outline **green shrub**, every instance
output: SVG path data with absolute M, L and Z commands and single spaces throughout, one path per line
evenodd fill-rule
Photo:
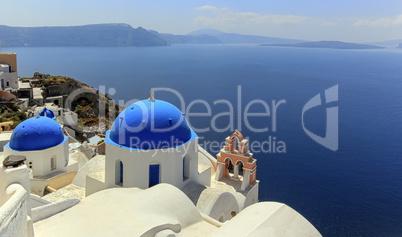
M 25 120 L 27 117 L 25 113 L 23 112 L 17 111 L 19 112 L 15 112 L 13 115 L 13 120 L 15 121 L 19 121 L 17 120 L 21 121 Z
M 20 109 L 20 108 L 17 104 L 13 104 L 12 106 L 12 110 L 15 112 L 19 111 Z

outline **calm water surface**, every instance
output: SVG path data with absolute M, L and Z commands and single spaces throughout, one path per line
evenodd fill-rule
M 340 50 L 223 45 L 175 45 L 169 47 L 127 48 L 8 48 L 18 54 L 20 76 L 31 76 L 37 71 L 54 75 L 64 75 L 72 77 L 94 87 L 105 85 L 107 90 L 113 87 L 116 92 L 112 97 L 126 103 L 130 100 L 148 98 L 150 88 L 168 87 L 179 92 L 187 105 L 193 100 L 202 99 L 211 105 L 211 117 L 188 118 L 194 128 L 211 128 L 211 118 L 218 113 L 229 111 L 228 105 L 212 103 L 222 98 L 233 103 L 234 122 L 238 128 L 238 103 L 242 113 L 247 103 L 255 99 L 266 101 L 270 107 L 272 101 L 287 100 L 277 110 L 277 132 L 272 131 L 272 117 L 256 117 L 250 119 L 250 124 L 256 128 L 269 127 L 269 132 L 251 132 L 242 120 L 240 124 L 242 133 L 252 141 L 264 142 L 274 138 L 286 144 L 286 154 L 255 152 L 258 167 L 257 176 L 260 181 L 260 201 L 273 201 L 284 202 L 302 214 L 325 236 L 402 236 L 402 230 L 402 71 L 402 50 L 352 51 Z M 333 152 L 314 142 L 304 133 L 301 123 L 301 112 L 304 105 L 309 99 L 334 85 L 339 85 L 339 101 L 333 105 L 339 106 L 339 151 Z M 325 105 L 311 110 L 305 115 L 306 127 L 314 133 L 325 136 Z M 198 133 L 201 144 L 211 141 L 223 141 L 232 131 L 217 132 L 212 130 Z M 156 92 L 156 98 L 167 100 L 179 107 L 180 101 L 176 95 L 168 92 Z M 229 116 L 222 116 L 215 121 L 218 128 L 225 128 L 230 121 Z M 199 104 L 192 107 L 192 111 L 206 112 L 205 106 Z M 265 109 L 260 105 L 253 105 L 249 111 L 261 112 Z M 238 100 L 238 86 L 241 86 L 241 100 Z

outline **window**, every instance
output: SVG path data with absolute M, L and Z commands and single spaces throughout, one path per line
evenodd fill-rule
M 124 181 L 123 177 L 124 167 L 123 162 L 119 160 L 117 160 L 115 164 L 115 183 L 118 185 L 123 186 L 123 181 Z
M 190 161 L 189 159 L 186 155 L 184 158 L 183 156 L 183 181 L 187 180 L 190 176 L 189 172 L 190 164 L 189 165 Z
M 56 157 L 54 154 L 51 158 L 51 170 L 55 170 L 56 168 Z

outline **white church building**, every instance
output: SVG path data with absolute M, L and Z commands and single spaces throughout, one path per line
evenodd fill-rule
M 129 187 L 148 188 L 160 183 L 169 183 L 181 189 L 187 184 L 194 182 L 209 186 L 211 173 L 210 169 L 206 169 L 199 172 L 198 167 L 197 141 L 198 137 L 195 133 L 188 125 L 183 114 L 174 106 L 167 102 L 159 100 L 144 100 L 133 104 L 127 108 L 118 116 L 113 125 L 111 130 L 106 133 L 106 161 L 105 186 L 110 187 L 118 186 Z
M 4 146 L 4 156 L 13 155 L 21 155 L 27 158 L 26 164 L 31 171 L 33 176 L 44 176 L 59 171 L 63 171 L 71 169 L 73 167 L 68 167 L 69 156 L 68 147 L 68 137 L 64 135 L 60 125 L 52 119 L 44 116 L 39 116 L 37 117 L 29 118 L 18 125 L 14 130 L 9 143 Z
M 189 197 L 202 213 L 222 222 L 229 220 L 243 209 L 248 206 L 258 202 L 258 190 L 259 182 L 256 178 L 256 161 L 245 147 L 247 142 L 238 131 L 228 138 L 228 142 L 232 145 L 229 150 L 222 149 L 221 156 L 224 156 L 222 161 L 216 159 L 198 145 L 198 136 L 188 125 L 184 114 L 172 104 L 161 100 L 157 100 L 152 96 L 147 100 L 139 101 L 126 108 L 116 119 L 111 128 L 106 134 L 106 151 L 104 169 L 93 174 L 88 174 L 85 189 L 86 196 L 105 189 L 119 187 L 134 187 L 142 189 L 149 188 L 160 183 L 170 184 L 180 189 Z M 235 140 L 239 140 L 240 150 L 235 149 Z M 230 161 L 235 168 L 234 173 L 229 171 Z M 248 175 L 244 177 L 238 174 L 243 172 Z
M 53 190 L 71 183 L 69 180 L 72 180 L 78 170 L 78 163 L 74 160 L 69 159 L 69 147 L 68 136 L 65 136 L 60 125 L 55 120 L 44 115 L 30 118 L 22 122 L 14 129 L 9 142 L 4 147 L 4 158 L 13 155 L 26 157 L 26 164 L 30 172 L 31 192 L 41 196 L 47 192 L 46 189 Z

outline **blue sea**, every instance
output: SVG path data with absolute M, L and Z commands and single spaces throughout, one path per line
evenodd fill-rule
M 210 142 L 221 142 L 237 128 L 253 143 L 258 144 L 271 141 L 271 150 L 265 148 L 265 152 L 251 149 L 257 161 L 257 177 L 260 181 L 259 201 L 273 201 L 285 203 L 302 214 L 325 236 L 402 236 L 402 50 L 393 49 L 371 50 L 345 50 L 269 47 L 246 45 L 175 45 L 167 47 L 137 48 L 133 47 L 109 48 L 9 48 L 2 51 L 15 51 L 18 55 L 19 76 L 32 76 L 34 72 L 38 72 L 72 77 L 94 87 L 104 86 L 111 97 L 126 106 L 134 99 L 147 99 L 151 88 L 159 88 L 155 93 L 156 98 L 168 101 L 180 107 L 183 100 L 186 108 L 191 107 L 187 114 L 190 125 L 199 130 L 200 144 L 215 155 L 217 149 Z M 326 107 L 337 107 L 339 112 L 339 150 L 333 151 L 317 143 L 306 134 L 302 125 L 302 110 L 305 104 L 319 93 L 323 105 L 315 107 L 304 114 L 305 125 L 308 130 L 320 136 L 325 137 Z M 338 100 L 326 104 L 324 94 L 325 90 L 338 85 Z M 244 119 L 244 112 L 267 113 L 267 106 L 271 116 L 248 116 Z M 285 101 L 277 109 L 274 117 L 272 102 Z M 274 145 L 285 144 L 285 150 L 272 149 Z M 190 116 L 195 112 L 204 113 L 204 116 Z M 276 132 L 273 127 L 273 117 L 276 118 Z M 256 129 L 269 128 L 259 133 Z M 210 115 L 206 114 L 210 107 Z

